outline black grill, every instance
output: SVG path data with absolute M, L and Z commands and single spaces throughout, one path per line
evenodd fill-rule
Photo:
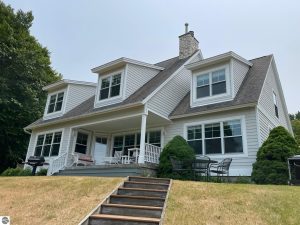
M 296 155 L 288 159 L 289 173 L 289 184 L 292 185 L 300 185 L 300 155 Z
M 32 175 L 35 175 L 36 169 L 39 166 L 43 166 L 45 164 L 45 160 L 43 156 L 30 156 L 27 161 L 26 164 L 27 164 L 33 167 L 32 170 Z

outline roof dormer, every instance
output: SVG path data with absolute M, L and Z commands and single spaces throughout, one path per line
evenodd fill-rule
M 161 71 L 165 68 L 158 66 L 135 60 L 126 58 L 121 58 L 95 68 L 91 71 L 98 74 L 98 84 L 95 99 L 94 107 L 97 108 L 115 104 L 119 103 L 123 101 L 146 83 Z
M 228 53 L 205 59 L 192 63 L 186 66 L 186 68 L 192 71 L 191 94 L 191 107 L 194 107 L 212 104 L 229 101 L 233 100 L 237 92 L 249 69 L 252 65 L 252 63 L 236 54 L 232 52 L 228 52 Z

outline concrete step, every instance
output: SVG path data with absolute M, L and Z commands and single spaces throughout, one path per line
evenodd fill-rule
M 148 189 L 134 188 L 120 187 L 117 192 L 118 195 L 138 196 L 143 196 L 156 197 L 165 198 L 167 194 L 167 190 L 162 190 Z
M 103 168 L 99 169 L 87 168 L 83 168 L 81 169 L 67 169 L 63 170 L 56 174 L 54 175 L 61 176 L 94 176 L 113 177 L 117 177 L 136 176 L 140 175 L 144 172 L 142 170 L 135 168 Z
M 129 179 L 129 181 L 140 182 L 156 183 L 164 184 L 168 184 L 170 183 L 170 179 L 160 178 L 143 177 L 135 176 L 130 176 Z
M 169 184 L 154 183 L 144 182 L 127 181 L 124 182 L 124 187 L 131 188 L 136 188 L 147 189 L 164 190 L 168 190 Z
M 100 214 L 120 215 L 127 216 L 145 217 L 154 218 L 160 218 L 161 216 L 162 211 L 162 207 L 142 206 L 133 205 L 113 204 L 102 204 Z
M 115 195 L 111 195 L 108 203 L 115 204 L 135 205 L 150 206 L 159 207 L 163 207 L 165 199 L 163 198 L 155 197 L 137 196 L 116 195 Z
M 102 214 L 96 214 L 89 217 L 89 225 L 159 225 L 160 219 L 154 218 L 141 217 L 123 216 L 112 215 Z

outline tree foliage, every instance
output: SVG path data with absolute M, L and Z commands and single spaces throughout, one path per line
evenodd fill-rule
M 294 119 L 296 120 L 292 120 L 291 122 L 295 138 L 299 146 L 300 146 L 300 120 L 298 119 Z
M 23 132 L 23 128 L 41 116 L 45 104 L 46 94 L 42 91 L 42 87 L 61 78 L 51 67 L 50 59 L 48 50 L 40 45 L 35 38 L 30 33 L 29 29 L 32 25 L 33 17 L 32 13 L 20 11 L 16 12 L 9 6 L 0 1 L 0 94 L 0 172 L 9 167 L 14 167 L 17 161 L 20 157 L 24 157 L 26 152 L 29 136 Z
M 287 130 L 283 127 L 280 126 L 275 128 L 270 132 L 269 136 L 260 148 L 257 153 L 257 161 L 253 164 L 253 168 L 252 177 L 253 181 L 259 184 L 286 184 L 288 180 L 287 158 L 296 154 L 299 154 L 299 149 L 297 144 L 295 140 Z
M 175 176 L 172 172 L 172 167 L 170 159 L 170 156 L 174 157 L 179 160 L 188 160 L 195 159 L 195 155 L 194 151 L 188 144 L 184 138 L 180 136 L 175 136 L 164 148 L 160 156 L 159 163 L 158 172 L 158 176 L 161 177 L 167 177 L 172 178 Z

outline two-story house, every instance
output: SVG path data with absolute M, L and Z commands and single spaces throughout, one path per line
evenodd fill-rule
M 70 80 L 62 80 L 44 87 L 48 93 L 48 97 L 43 117 L 25 128 L 31 135 L 27 156 L 44 156 L 49 163 L 49 175 L 73 167 L 80 157 L 85 156 L 89 157 L 94 164 L 93 168 L 111 163 L 130 163 L 126 157 L 136 155 L 135 165 L 150 165 L 157 164 L 161 150 L 175 135 L 182 135 L 194 149 L 197 155 L 206 155 L 215 160 L 221 160 L 228 157 L 233 159 L 230 170 L 230 176 L 249 176 L 259 147 L 267 137 L 272 128 L 281 125 L 292 133 L 292 130 L 282 89 L 273 55 L 270 55 L 248 60 L 232 52 L 226 53 L 209 58 L 203 58 L 198 41 L 194 36 L 194 32 L 189 31 L 179 37 L 179 56 L 154 64 L 147 63 L 127 58 L 122 58 L 106 63 L 91 70 L 98 78 L 98 83 L 92 83 Z M 119 156 L 122 160 L 115 161 Z M 119 168 L 126 170 L 124 166 Z M 91 168 L 88 166 L 80 168 Z

